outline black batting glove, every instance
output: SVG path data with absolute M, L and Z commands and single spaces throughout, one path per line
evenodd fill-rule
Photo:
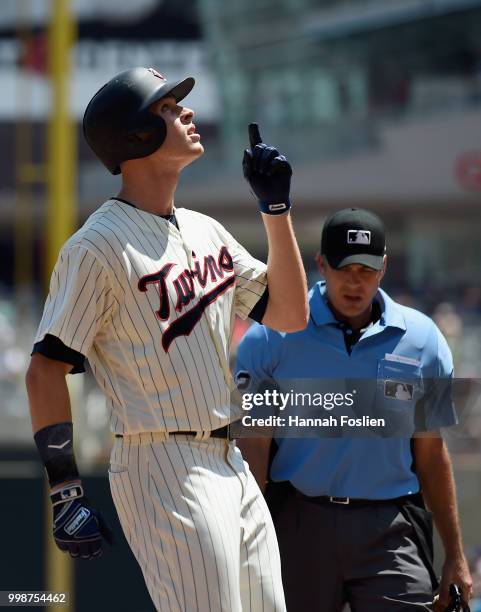
M 53 509 L 53 535 L 58 548 L 64 552 L 68 552 L 72 558 L 94 559 L 102 554 L 102 540 L 105 539 L 109 544 L 113 544 L 113 534 L 103 518 L 100 512 L 94 509 L 88 499 L 84 496 L 83 487 L 79 484 L 70 484 L 51 494 L 51 498 Z
M 289 197 L 292 169 L 288 161 L 278 150 L 263 143 L 259 131 L 258 123 L 250 123 L 248 127 L 249 133 L 250 149 L 245 150 L 242 164 L 244 176 L 249 183 L 258 200 L 259 209 L 266 214 L 275 215 L 287 212 L 291 207 L 291 202 Z

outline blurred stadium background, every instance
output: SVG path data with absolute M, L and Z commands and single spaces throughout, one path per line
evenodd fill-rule
M 194 111 L 207 153 L 186 171 L 175 203 L 215 216 L 259 258 L 267 255 L 263 227 L 241 172 L 240 161 L 247 142 L 247 122 L 258 120 L 265 138 L 286 153 L 294 166 L 293 190 L 295 226 L 311 282 L 318 280 L 313 265 L 324 217 L 337 208 L 362 205 L 382 214 L 388 229 L 389 270 L 384 285 L 394 297 L 433 316 L 447 337 L 455 356 L 457 377 L 481 379 L 481 0 L 183 0 L 128 0 L 2 0 L 0 10 L 0 144 L 3 156 L 0 171 L 0 519 L 4 535 L 0 563 L 0 590 L 71 590 L 70 610 L 152 610 L 140 573 L 121 534 L 109 496 L 105 467 L 111 442 L 103 399 L 90 375 L 71 377 L 78 454 L 89 492 L 115 524 L 119 543 L 94 564 L 75 564 L 57 558 L 49 543 L 43 480 L 32 441 L 24 379 L 36 326 L 40 317 L 54 253 L 69 232 L 79 226 L 100 203 L 117 192 L 119 182 L 94 159 L 81 135 L 81 116 L 90 97 L 112 74 L 136 65 L 153 65 L 173 80 L 192 73 L 198 82 L 187 103 Z M 470 426 L 451 438 L 465 543 L 473 567 L 476 594 L 481 599 L 481 535 L 479 513 L 481 498 L 481 405 L 473 401 Z M 234 346 L 246 328 L 239 323 L 234 340 Z

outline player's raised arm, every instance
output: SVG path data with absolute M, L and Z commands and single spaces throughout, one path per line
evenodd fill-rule
M 257 199 L 267 233 L 269 251 L 268 255 L 267 270 L 269 297 L 262 323 L 271 328 L 279 331 L 292 332 L 300 330 L 306 326 L 309 316 L 306 279 L 303 264 L 292 226 L 290 211 L 291 203 L 289 195 L 292 172 L 291 166 L 284 156 L 276 149 L 263 143 L 259 131 L 258 125 L 252 122 L 249 126 L 250 149 L 245 149 L 243 161 L 243 172 Z

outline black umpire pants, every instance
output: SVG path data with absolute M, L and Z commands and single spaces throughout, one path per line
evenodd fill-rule
M 267 494 L 276 529 L 281 556 L 283 581 L 288 612 L 307 610 L 311 612 L 340 612 L 348 601 L 353 612 L 411 612 L 415 610 L 431 610 L 433 587 L 428 565 L 420 554 L 419 543 L 413 525 L 394 502 L 359 505 L 345 505 L 326 502 L 316 503 L 301 496 L 291 487 L 287 495 L 284 488 L 283 495 L 273 503 L 272 495 Z

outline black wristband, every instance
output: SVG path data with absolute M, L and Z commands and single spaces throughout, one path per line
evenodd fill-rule
M 34 436 L 35 441 L 41 458 L 45 467 L 51 488 L 63 482 L 79 479 L 79 475 L 75 460 L 73 453 L 73 426 L 71 422 L 65 422 L 48 426 L 38 431 Z
M 258 206 L 261 212 L 266 214 L 273 215 L 278 215 L 283 214 L 289 211 L 292 205 L 289 197 L 285 203 L 281 202 L 277 203 L 270 203 L 258 200 Z

